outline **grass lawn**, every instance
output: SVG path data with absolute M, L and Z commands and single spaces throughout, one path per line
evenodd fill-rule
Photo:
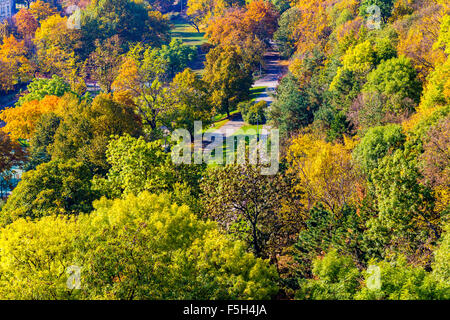
M 195 28 L 189 25 L 184 19 L 178 17 L 175 19 L 171 20 L 171 22 L 174 26 L 171 31 L 172 37 L 175 38 L 181 39 L 185 45 L 195 46 L 199 46 L 207 41 L 204 37 L 204 32 L 197 32 Z
M 233 133 L 233 136 L 237 136 L 241 135 L 246 134 L 248 135 L 250 132 L 251 130 L 252 134 L 252 135 L 256 135 L 257 129 L 257 125 L 246 124 Z M 259 134 L 261 134 L 263 125 L 259 124 L 258 126 L 258 130 Z
M 203 132 L 213 132 L 218 129 L 222 127 L 224 125 L 230 120 L 228 119 L 222 119 L 224 120 L 217 121 L 212 124 L 209 128 L 204 128 Z
M 248 147 L 250 141 L 248 140 L 256 136 L 256 127 L 258 126 L 254 125 L 246 124 L 235 132 L 232 136 L 228 137 L 234 139 L 234 152 L 236 153 L 238 146 L 238 141 L 239 141 L 244 138 L 245 139 L 245 143 Z M 222 148 L 222 152 L 224 161 L 223 163 L 226 164 L 227 146 L 226 140 L 224 140 Z M 262 130 L 262 125 L 259 125 L 258 128 L 259 133 L 261 134 Z M 209 163 L 208 166 L 216 166 L 219 164 L 215 163 Z M 251 133 L 250 130 L 254 130 Z M 215 153 L 213 150 L 213 154 Z M 270 141 L 269 144 L 270 146 Z
M 263 86 L 255 86 L 257 87 L 252 87 L 250 90 L 250 99 L 253 101 L 260 95 L 265 92 L 265 91 L 267 87 Z
M 220 113 L 222 114 L 218 114 L 214 116 L 213 121 L 216 122 L 222 121 L 226 119 L 227 119 L 227 114 L 225 113 Z M 238 110 L 235 110 L 230 112 L 230 115 L 233 115 L 239 112 Z

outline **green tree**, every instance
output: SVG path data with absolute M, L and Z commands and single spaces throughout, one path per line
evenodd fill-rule
M 390 152 L 394 152 L 395 150 L 403 147 L 406 137 L 402 130 L 401 126 L 394 124 L 383 126 L 379 126 L 371 128 L 367 131 L 354 151 L 354 157 L 362 167 L 365 172 L 368 173 L 374 169 L 378 168 L 378 162 Z
M 216 47 L 209 52 L 206 57 L 205 71 L 203 77 L 204 81 L 210 85 L 211 101 L 219 112 L 226 112 L 228 117 L 231 111 L 236 107 L 238 103 L 248 99 L 253 80 L 251 72 L 243 66 L 244 61 L 237 48 L 233 46 L 227 46 L 223 47 Z
M 278 22 L 279 26 L 277 30 L 274 34 L 274 39 L 277 43 L 280 49 L 281 54 L 286 58 L 288 58 L 294 53 L 296 45 L 296 40 L 294 34 L 295 29 L 297 24 L 301 18 L 301 12 L 298 8 L 294 7 L 285 11 L 281 16 Z
M 84 277 L 89 296 L 111 299 L 267 299 L 276 293 L 276 270 L 265 261 L 255 258 L 252 254 L 246 253 L 244 244 L 240 242 L 232 242 L 217 230 L 216 224 L 198 219 L 186 206 L 178 206 L 171 203 L 167 194 L 158 196 L 144 192 L 136 196 L 131 194 L 120 200 L 103 200 L 96 203 L 96 210 L 85 220 L 85 231 L 80 238 L 83 251 L 85 272 Z
M 51 161 L 51 154 L 49 149 L 54 142 L 54 136 L 61 122 L 62 118 L 53 113 L 44 114 L 41 118 L 37 123 L 35 129 L 29 142 L 29 157 L 28 161 L 25 166 L 25 170 L 31 170 L 36 168 L 39 164 Z
M 268 114 L 269 121 L 280 130 L 281 134 L 285 135 L 308 125 L 313 121 L 313 111 L 309 107 L 308 100 L 304 93 L 300 91 L 296 80 L 293 75 L 290 74 L 283 78 L 277 90 L 276 100 L 271 105 Z
M 233 233 L 238 238 L 246 241 L 249 247 L 257 256 L 270 257 L 273 261 L 277 261 L 277 254 L 282 253 L 284 248 L 290 246 L 292 237 L 299 231 L 301 217 L 301 211 L 297 208 L 300 206 L 290 191 L 288 180 L 279 175 L 261 175 L 261 166 L 245 165 L 226 165 L 228 166 L 209 169 L 201 185 L 204 196 L 204 206 L 206 215 L 218 221 L 229 233 Z
M 89 212 L 92 208 L 91 203 L 96 197 L 95 193 L 91 190 L 91 179 L 92 175 L 88 167 L 82 163 L 71 160 L 67 162 L 53 161 L 39 165 L 35 170 L 31 170 L 23 174 L 22 179 L 9 197 L 7 202 L 1 212 L 1 225 L 5 225 L 23 217 L 29 217 L 33 219 L 52 214 L 78 214 L 84 212 Z
M 388 98 L 384 111 L 390 111 L 398 114 L 414 110 L 415 107 L 419 102 L 422 90 L 422 86 L 417 77 L 417 73 L 409 59 L 402 56 L 402 57 L 390 59 L 386 61 L 381 62 L 379 66 L 367 76 L 367 82 L 362 91 L 369 92 L 376 92 L 382 94 Z
M 45 96 L 50 95 L 61 97 L 66 93 L 70 91 L 70 86 L 65 80 L 61 78 L 54 74 L 50 79 L 41 78 L 37 78 L 32 81 L 27 87 L 27 93 L 19 98 L 18 103 L 17 101 L 16 106 L 19 106 L 26 102 L 34 100 L 42 100 Z
M 361 265 L 365 262 L 366 254 L 366 244 L 364 240 L 365 223 L 364 218 L 357 214 L 355 209 L 349 207 L 345 207 L 337 214 L 332 213 L 325 209 L 320 205 L 310 210 L 309 215 L 303 224 L 303 229 L 299 232 L 297 244 L 295 244 L 294 257 L 297 262 L 296 272 L 304 278 L 309 278 L 313 276 L 312 269 L 313 261 L 324 252 L 327 252 L 333 248 L 346 255 L 353 258 L 354 261 Z
M 385 248 L 385 252 L 389 251 L 406 255 L 408 259 L 413 260 L 422 265 L 430 265 L 431 251 L 429 247 L 424 247 L 426 243 L 434 243 L 439 239 L 441 231 L 439 226 L 441 217 L 435 206 L 435 200 L 432 190 L 419 182 L 421 178 L 416 157 L 412 151 L 399 149 L 391 154 L 386 156 L 378 162 L 378 168 L 374 169 L 371 174 L 372 182 L 379 212 L 376 218 L 369 219 L 367 223 L 368 227 L 367 237 Z
M 263 100 L 258 102 L 252 101 L 241 102 L 238 106 L 238 110 L 239 110 L 245 122 L 252 124 L 264 124 L 266 121 L 265 111 L 267 110 L 267 102 Z
M 118 197 L 123 193 L 127 194 L 129 193 L 136 194 L 145 190 L 156 193 L 167 191 L 173 191 L 177 183 L 186 183 L 194 194 L 198 194 L 198 186 L 204 165 L 177 165 L 173 164 L 170 153 L 165 153 L 160 141 L 147 142 L 141 137 L 137 139 L 127 135 L 111 140 L 106 153 L 107 161 L 111 167 L 106 178 L 98 178 L 96 181 L 97 188 L 110 197 Z
M 391 300 L 416 300 L 423 299 L 427 300 L 442 299 L 449 299 L 449 284 L 443 285 L 433 279 L 430 273 L 425 271 L 422 267 L 417 267 L 410 265 L 404 257 L 399 257 L 398 259 L 390 261 L 386 260 L 380 262 L 372 261 L 369 263 L 379 268 L 379 273 L 367 270 L 363 272 L 365 278 L 365 282 L 360 292 L 355 295 L 355 299 L 382 300 L 380 299 Z M 367 284 L 373 277 L 379 277 L 380 288 L 368 286 Z
M 0 299 L 47 300 L 62 299 L 66 300 L 80 298 L 80 290 L 67 288 L 68 279 L 67 268 L 72 265 L 77 265 L 81 263 L 75 257 L 74 239 L 81 234 L 76 219 L 63 216 L 47 216 L 35 221 L 20 219 L 2 229 L 0 235 L 0 281 Z
M 324 300 L 346 300 L 351 299 L 356 292 L 359 286 L 358 280 L 360 276 L 360 272 L 353 262 L 352 258 L 341 254 L 336 250 L 332 250 L 325 255 L 314 260 L 313 265 L 313 273 L 316 279 L 304 279 L 300 280 L 300 290 L 297 291 L 296 298 L 301 299 Z
M 213 111 L 209 103 L 208 86 L 195 72 L 188 68 L 177 74 L 170 85 L 170 89 L 167 93 L 166 99 L 171 102 L 172 108 L 165 121 L 166 126 L 173 129 L 184 128 L 188 130 L 193 136 L 194 126 L 194 121 L 202 121 L 203 128 L 204 127 L 208 126 L 211 122 Z
M 0 234 L 0 298 L 5 299 L 270 299 L 277 291 L 277 274 L 274 267 L 246 252 L 244 243 L 231 241 L 218 231 L 215 223 L 198 219 L 186 206 L 178 206 L 170 202 L 168 195 L 153 195 L 145 192 L 137 196 L 129 195 L 123 199 L 111 200 L 103 199 L 95 204 L 95 211 L 88 215 L 82 215 L 77 219 L 60 216 L 50 216 L 34 221 L 20 219 L 5 227 Z M 77 266 L 81 269 L 80 290 L 67 288 L 69 266 Z
M 393 7 L 394 7 L 394 0 L 362 0 L 360 6 L 360 15 L 367 17 L 375 13 L 373 12 L 368 12 L 368 8 L 371 6 L 377 6 L 380 10 L 381 18 L 383 22 L 387 22 L 388 18 L 391 16 Z
M 167 67 L 170 78 L 174 77 L 177 73 L 182 71 L 193 61 L 194 61 L 197 55 L 197 48 L 194 46 L 188 46 L 184 45 L 180 39 L 172 39 L 169 45 L 164 45 L 158 50 L 159 54 L 163 59 L 167 61 Z

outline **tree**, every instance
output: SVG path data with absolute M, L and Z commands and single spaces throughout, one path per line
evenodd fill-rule
M 198 194 L 198 187 L 202 172 L 203 165 L 176 165 L 172 162 L 170 154 L 163 151 L 160 141 L 147 142 L 141 137 L 137 139 L 125 134 L 124 136 L 115 138 L 109 143 L 106 155 L 107 161 L 110 166 L 106 178 L 96 178 L 95 181 L 96 188 L 109 197 L 113 198 L 118 197 L 122 194 L 136 194 L 145 190 L 153 193 L 172 192 L 177 184 L 181 184 L 186 183 L 195 196 Z
M 227 44 L 229 45 L 243 40 L 244 39 L 249 36 L 250 31 L 249 31 L 244 23 L 245 15 L 245 9 L 241 8 L 231 8 L 222 16 L 215 17 L 209 24 L 206 30 L 205 34 L 209 42 L 214 45 Z
M 45 20 L 49 17 L 53 15 L 57 14 L 57 10 L 49 3 L 45 2 L 41 0 L 37 0 L 32 3 L 29 7 L 29 11 L 35 18 L 38 22 L 41 22 Z
M 373 170 L 371 174 L 373 187 L 379 213 L 377 217 L 368 222 L 369 227 L 368 237 L 394 252 L 406 255 L 409 260 L 425 266 L 430 264 L 431 248 L 426 243 L 434 243 L 439 239 L 441 232 L 440 227 L 441 215 L 435 208 L 435 198 L 430 188 L 420 184 L 420 177 L 415 151 L 405 147 L 405 150 L 399 149 L 379 161 L 378 168 Z
M 179 39 L 172 39 L 169 45 L 162 45 L 158 52 L 161 57 L 167 62 L 166 66 L 170 78 L 173 78 L 177 73 L 182 71 L 187 68 L 189 63 L 193 61 L 197 55 L 197 48 L 193 46 L 190 47 L 183 44 L 183 42 Z
M 279 129 L 282 135 L 287 135 L 308 125 L 313 121 L 313 111 L 310 107 L 307 98 L 305 94 L 299 90 L 297 81 L 292 74 L 289 74 L 282 79 L 280 84 L 277 89 L 275 101 L 272 104 L 268 112 L 268 117 L 270 122 Z
M 346 300 L 351 299 L 356 292 L 359 286 L 358 280 L 360 276 L 360 272 L 356 267 L 351 257 L 341 255 L 337 250 L 332 250 L 325 255 L 314 260 L 313 265 L 313 271 L 315 279 L 300 281 L 300 290 L 296 292 L 296 297 L 301 299 L 322 300 L 337 300 L 335 299 Z
M 434 44 L 438 42 L 442 17 L 444 13 L 441 6 L 433 2 L 426 2 L 424 7 L 419 11 L 415 12 L 412 16 L 411 21 L 406 20 L 407 23 L 399 23 L 395 26 L 399 34 L 399 40 L 397 48 L 399 53 L 411 59 L 413 65 L 418 72 L 418 76 L 422 82 L 425 82 L 427 77 L 434 69 L 445 61 L 446 56 L 442 47 Z
M 249 2 L 246 6 L 246 11 L 244 19 L 244 25 L 246 25 L 246 30 L 251 33 L 257 36 L 260 40 L 267 41 L 271 40 L 275 31 L 277 30 L 277 23 L 279 16 L 279 14 L 272 3 L 268 1 L 262 0 L 256 0 Z
M 294 30 L 296 26 L 299 22 L 301 18 L 301 12 L 298 8 L 294 7 L 285 11 L 280 17 L 278 22 L 279 26 L 277 30 L 274 34 L 274 39 L 277 43 L 280 48 L 280 51 L 284 58 L 288 58 L 294 53 L 295 49 L 295 45 L 296 39 L 295 40 Z
M 78 56 L 75 52 L 81 47 L 80 35 L 77 30 L 68 28 L 67 23 L 67 17 L 62 17 L 58 14 L 55 14 L 42 21 L 40 26 L 36 31 L 34 42 L 37 48 L 37 55 L 41 72 L 49 74 L 56 74 L 63 77 L 72 84 L 77 79 L 73 79 L 73 75 L 77 68 Z
M 21 105 L 16 107 L 6 108 L 0 114 L 0 118 L 7 124 L 1 129 L 5 132 L 10 132 L 12 139 L 30 139 L 34 130 L 36 124 L 42 115 L 48 113 L 57 113 L 61 107 L 59 98 L 55 96 L 47 95 L 41 101 L 35 100 L 25 102 Z
M 197 75 L 190 69 L 185 69 L 184 71 L 176 75 L 172 82 L 166 99 L 173 105 L 173 112 L 168 115 L 166 122 L 166 126 L 173 129 L 184 128 L 188 130 L 193 136 L 194 132 L 194 121 L 202 121 L 202 125 L 205 127 L 209 125 L 213 114 L 208 99 L 207 84 Z
M 24 39 L 33 37 L 35 32 L 39 25 L 37 21 L 33 15 L 31 14 L 29 10 L 22 8 L 14 17 L 14 21 L 18 31 L 22 37 Z
M 410 60 L 404 57 L 400 57 L 384 61 L 373 71 L 367 76 L 367 82 L 363 89 L 366 92 L 377 92 L 385 95 L 388 99 L 385 111 L 390 111 L 398 114 L 403 112 L 412 110 L 419 101 L 422 89 L 421 83 L 417 78 L 417 73 L 413 67 Z
M 316 47 L 321 51 L 324 51 L 329 36 L 331 32 L 331 29 L 328 24 L 328 18 L 327 9 L 330 5 L 331 1 L 307 0 L 308 1 L 301 0 L 303 1 L 294 1 L 295 6 L 300 9 L 302 18 L 296 26 L 295 31 L 297 42 L 296 41 L 297 52 L 301 58 Z
M 265 112 L 267 109 L 267 101 L 262 100 L 257 102 L 250 101 L 241 103 L 237 106 L 245 122 L 253 125 L 258 124 L 263 125 L 266 121 Z
M 19 41 L 12 35 L 3 39 L 3 42 L 0 46 L 0 89 L 4 91 L 12 90 L 14 86 L 23 82 L 30 80 L 34 69 L 34 65 L 29 58 L 29 53 L 24 41 Z
M 248 68 L 252 71 L 259 70 L 263 62 L 263 54 L 276 29 L 277 20 L 279 16 L 271 3 L 264 1 L 252 1 L 244 8 L 232 8 L 226 11 L 224 15 L 213 19 L 206 30 L 206 36 L 209 42 L 217 46 L 233 46 L 240 49 L 239 52 Z
M 433 277 L 436 281 L 440 282 L 447 291 L 447 297 L 448 295 L 448 288 L 450 279 L 450 275 L 449 270 L 447 267 L 449 263 L 450 254 L 450 225 L 448 222 L 444 227 L 444 232 L 440 241 L 439 246 L 434 252 L 434 261 L 432 265 L 433 273 Z
M 372 6 L 377 6 L 380 10 L 381 18 L 383 22 L 387 22 L 389 17 L 391 16 L 393 7 L 394 7 L 394 0 L 362 0 L 360 6 L 360 13 L 361 15 L 366 17 L 374 13 L 368 9 Z
M 98 174 L 105 174 L 109 168 L 106 158 L 106 152 L 108 144 L 112 136 L 116 135 L 129 134 L 137 137 L 141 132 L 141 125 L 139 117 L 135 114 L 133 108 L 115 101 L 111 95 L 105 94 L 98 94 L 92 102 L 84 100 L 80 101 L 72 97 L 67 97 L 62 115 L 63 120 L 56 131 L 54 137 L 54 142 L 51 148 L 52 159 L 59 159 L 63 160 L 76 159 L 87 164 L 92 172 Z
M 380 288 L 373 288 L 368 286 L 367 283 L 372 280 L 370 278 L 376 276 L 369 270 L 364 271 L 365 284 L 355 296 L 355 299 L 380 300 L 382 299 L 389 300 L 421 300 L 448 299 L 448 285 L 442 285 L 432 278 L 431 274 L 426 272 L 423 268 L 410 265 L 404 257 L 396 259 L 386 260 L 378 262 L 371 260 L 371 264 L 379 268 L 379 276 Z
M 188 0 L 187 5 L 188 7 L 186 12 L 191 21 L 196 25 L 199 26 L 208 24 L 209 20 L 214 17 L 221 16 L 226 10 L 234 4 L 243 4 L 243 1 L 239 0 Z
M 137 196 L 129 195 L 122 200 L 106 201 L 98 203 L 88 222 L 84 241 L 87 248 L 86 253 L 87 281 L 90 285 L 92 296 L 100 296 L 116 299 L 179 299 L 204 298 L 212 299 L 235 298 L 267 298 L 276 292 L 275 280 L 276 273 L 273 267 L 269 267 L 267 263 L 245 252 L 243 244 L 238 242 L 233 243 L 217 231 L 215 224 L 197 219 L 186 206 L 179 207 L 170 203 L 166 195 L 156 196 L 145 192 Z M 106 219 L 112 222 L 105 225 Z
M 115 90 L 127 92 L 132 98 L 138 114 L 141 116 L 144 126 L 148 126 L 147 129 L 152 137 L 156 138 L 158 128 L 162 125 L 162 121 L 169 109 L 163 98 L 163 93 L 168 90 L 163 85 L 164 72 L 166 68 L 166 61 L 154 50 L 150 47 L 145 47 L 138 43 L 127 55 L 124 59 L 119 69 L 118 75 L 112 86 Z
M 245 240 L 254 254 L 261 257 L 269 257 L 276 262 L 277 256 L 284 253 L 283 249 L 289 246 L 291 240 L 298 231 L 301 214 L 295 196 L 291 194 L 288 181 L 280 175 L 270 176 L 260 174 L 261 166 L 245 165 L 228 165 L 224 167 L 210 168 L 201 186 L 203 191 L 206 216 L 218 221 L 221 226 L 230 233 L 234 234 L 239 239 Z
M 326 252 L 330 252 L 330 250 L 336 250 L 341 254 L 352 258 L 356 266 L 364 265 L 370 250 L 364 237 L 366 217 L 352 207 L 344 207 L 339 213 L 333 213 L 324 209 L 323 205 L 320 204 L 309 211 L 308 218 L 303 222 L 303 227 L 298 236 L 298 240 L 295 245 L 293 254 L 296 262 L 295 269 L 297 275 L 303 278 L 313 278 L 315 274 L 313 271 L 313 261 L 320 257 Z
M 333 95 L 333 102 L 336 107 L 346 112 L 354 100 L 358 95 L 367 79 L 367 75 L 375 68 L 379 60 L 373 44 L 368 40 L 349 48 L 341 58 L 342 66 L 338 68 L 329 88 Z
M 92 2 L 82 11 L 80 20 L 83 43 L 85 44 L 83 55 L 87 56 L 94 47 L 95 39 L 102 41 L 117 35 L 124 44 L 130 44 L 138 42 L 143 42 L 153 46 L 159 46 L 170 39 L 170 26 L 167 17 L 156 11 L 151 11 L 148 3 L 128 0 L 97 0 Z
M 2 249 L 0 255 L 0 267 L 2 271 L 0 279 L 0 298 L 5 299 L 39 299 L 44 300 L 63 299 L 65 300 L 79 298 L 80 290 L 67 288 L 68 279 L 67 268 L 72 265 L 80 263 L 75 259 L 74 240 L 80 233 L 80 228 L 74 218 L 68 218 L 64 216 L 46 216 L 37 221 L 32 221 L 24 219 L 20 219 L 2 229 L 0 236 L 0 245 Z
M 435 192 L 438 203 L 438 210 L 443 211 L 447 209 L 450 204 L 450 196 L 448 192 L 450 188 L 450 120 L 445 118 L 441 120 L 428 131 L 423 145 L 424 151 L 419 157 L 420 163 L 420 170 L 423 176 L 422 183 L 432 187 Z
M 121 60 L 121 55 L 122 50 L 120 41 L 117 35 L 100 42 L 97 38 L 95 41 L 95 49 L 86 61 L 84 67 L 84 73 L 86 73 L 89 78 L 99 83 L 101 89 L 106 92 L 111 92 L 112 88 L 112 84 L 117 76 Z
M 60 97 L 64 95 L 65 93 L 70 92 L 70 85 L 61 78 L 56 75 L 52 75 L 52 77 L 47 79 L 45 78 L 36 78 L 28 84 L 26 92 L 28 92 L 25 95 L 21 96 L 15 106 L 21 106 L 23 103 L 28 102 L 35 100 L 39 101 L 50 95 L 53 96 Z
M 51 161 L 51 154 L 50 150 L 54 142 L 54 137 L 57 130 L 62 120 L 62 118 L 53 113 L 49 113 L 41 116 L 41 117 L 37 123 L 29 141 L 29 146 L 28 150 L 29 154 L 28 160 L 24 167 L 26 171 L 35 169 L 39 164 L 45 163 Z
M 291 167 L 287 170 L 297 177 L 297 181 L 294 189 L 305 194 L 304 204 L 309 210 L 318 203 L 322 203 L 327 210 L 336 213 L 345 205 L 349 205 L 356 202 L 357 186 L 363 185 L 350 152 L 354 144 L 350 139 L 344 138 L 344 145 L 337 143 L 330 143 L 314 137 L 312 134 L 307 133 L 300 135 L 292 140 L 287 157 Z
M 18 143 L 12 140 L 11 140 L 10 136 L 2 131 L 0 131 L 0 173 L 1 173 L 21 164 L 25 161 L 26 157 L 26 153 L 23 147 Z
M 242 58 L 239 54 L 235 46 L 215 48 L 208 53 L 206 57 L 205 72 L 203 76 L 204 81 L 210 85 L 211 101 L 219 112 L 226 112 L 229 117 L 230 112 L 240 101 L 247 100 L 249 96 L 249 90 L 253 81 L 251 73 L 243 68 L 242 63 Z
M 35 170 L 31 170 L 23 174 L 22 179 L 9 197 L 7 202 L 2 209 L 0 219 L 2 227 L 21 218 L 27 217 L 34 219 L 54 214 L 64 214 L 68 215 L 77 214 L 84 212 L 89 212 L 92 208 L 92 202 L 96 197 L 95 193 L 91 190 L 91 173 L 85 164 L 71 160 L 67 162 L 53 161 L 39 165 Z
M 403 148 L 406 137 L 399 125 L 391 124 L 391 125 L 372 127 L 364 135 L 354 151 L 354 158 L 358 161 L 362 168 L 366 173 L 370 173 L 374 169 L 378 168 L 380 160 L 389 153 L 393 152 L 397 149 Z
M 0 197 L 2 198 L 6 196 L 9 190 L 13 188 L 15 183 L 13 179 L 16 172 L 14 167 L 19 167 L 23 165 L 27 159 L 27 153 L 25 149 L 22 145 L 15 141 L 11 140 L 10 136 L 2 131 L 0 131 Z

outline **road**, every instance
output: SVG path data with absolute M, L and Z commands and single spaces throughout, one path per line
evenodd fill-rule
M 264 57 L 265 61 L 265 64 L 263 76 L 259 78 L 254 82 L 253 87 L 266 87 L 265 91 L 259 94 L 255 101 L 266 101 L 269 106 L 274 99 L 271 93 L 274 93 L 278 85 L 280 79 L 286 70 L 281 63 L 279 54 L 275 49 L 272 43 L 272 49 L 266 52 Z M 245 125 L 245 124 L 240 113 L 236 113 L 231 116 L 229 121 L 211 133 L 217 134 L 221 134 L 225 139 L 235 134 L 239 129 Z M 264 124 L 263 129 L 268 130 L 265 132 L 270 132 L 270 126 Z M 212 144 L 209 144 L 203 148 L 207 151 Z
M 269 106 L 273 100 L 273 96 L 270 94 L 274 93 L 278 85 L 280 79 L 285 72 L 285 67 L 281 63 L 279 54 L 272 43 L 272 49 L 266 52 L 264 57 L 265 65 L 263 76 L 259 78 L 254 82 L 253 87 L 266 87 L 265 91 L 259 94 L 259 96 L 254 100 L 259 101 L 266 101 Z M 231 117 L 231 119 L 224 125 L 215 131 L 213 132 L 224 135 L 224 138 L 232 135 L 246 123 L 242 120 L 242 116 L 238 113 Z M 264 126 L 265 129 L 270 130 L 269 126 Z

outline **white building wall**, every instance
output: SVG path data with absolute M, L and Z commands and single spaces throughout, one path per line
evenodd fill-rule
M 4 19 L 12 17 L 12 16 L 14 13 L 14 0 L 0 0 L 0 21 L 3 21 Z

